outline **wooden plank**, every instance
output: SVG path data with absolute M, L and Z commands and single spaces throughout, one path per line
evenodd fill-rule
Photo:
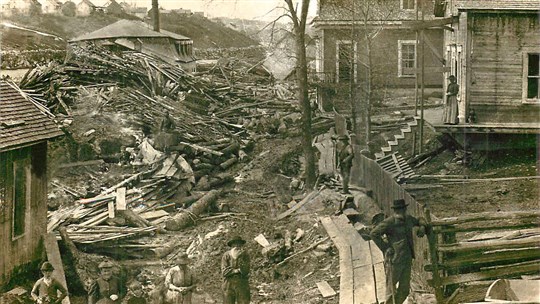
M 277 216 L 276 221 L 278 221 L 292 214 L 293 213 L 305 204 L 307 203 L 319 195 L 321 193 L 318 191 L 313 191 L 306 196 L 306 197 L 296 204 L 291 208 L 282 213 Z
M 51 263 L 54 268 L 52 276 L 57 280 L 68 290 L 65 275 L 57 241 L 55 233 L 48 233 L 44 235 L 44 244 L 47 256 L 48 263 Z M 62 304 L 71 304 L 69 297 L 68 295 L 62 302 Z
M 115 208 L 114 203 L 113 201 L 109 201 L 107 207 L 108 205 L 108 218 L 115 218 Z
M 71 168 L 73 167 L 84 166 L 99 165 L 104 163 L 104 161 L 100 159 L 99 160 L 95 160 L 85 161 L 70 163 L 62 164 L 58 165 L 58 168 Z
M 143 219 L 150 220 L 163 217 L 169 215 L 169 213 L 163 210 L 159 210 L 155 211 L 150 211 L 143 213 L 139 214 Z
M 540 267 L 540 263 L 537 262 L 532 264 L 526 265 L 517 266 L 511 265 L 507 267 L 480 272 L 448 276 L 441 279 L 442 285 L 446 285 L 457 284 L 490 279 L 499 278 L 510 275 L 515 276 L 528 273 L 537 272 Z
M 317 287 L 319 290 L 323 298 L 332 297 L 336 295 L 337 294 L 335 290 L 329 285 L 327 281 L 324 281 L 316 283 Z
M 463 257 L 447 258 L 439 265 L 445 269 L 467 267 L 474 265 L 479 265 L 489 263 L 511 261 L 523 261 L 540 258 L 540 246 L 530 248 L 523 248 L 503 250 L 485 253 L 484 252 L 473 254 Z
M 540 236 L 535 236 L 516 240 L 491 240 L 468 243 L 442 244 L 439 245 L 437 251 L 440 252 L 455 252 L 453 253 L 461 252 L 479 250 L 487 251 L 500 249 L 521 248 L 536 246 L 540 243 Z
M 116 206 L 117 210 L 126 210 L 126 189 L 125 187 L 121 187 L 116 190 Z

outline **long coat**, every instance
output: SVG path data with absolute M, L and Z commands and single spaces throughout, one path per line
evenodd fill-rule
M 236 259 L 232 256 L 230 251 L 227 251 L 223 256 L 221 266 L 223 281 L 222 287 L 224 295 L 224 304 L 248 304 L 250 301 L 249 275 L 250 269 L 250 257 L 246 251 L 241 252 Z M 234 269 L 240 269 L 240 273 L 232 273 Z

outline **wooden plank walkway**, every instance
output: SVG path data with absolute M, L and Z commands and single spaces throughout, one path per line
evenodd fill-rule
M 338 217 L 323 217 L 319 219 L 325 228 L 328 234 L 338 249 L 340 258 L 340 289 L 339 304 L 368 304 L 377 303 L 384 300 L 384 291 L 385 279 L 382 253 L 373 243 L 363 240 L 348 220 L 346 216 L 342 215 Z
M 47 257 L 48 262 L 50 262 L 54 268 L 52 276 L 56 279 L 67 289 L 67 284 L 64 271 L 60 253 L 56 237 L 54 233 L 48 233 L 44 235 L 44 243 L 46 251 Z M 63 299 L 62 304 L 71 304 L 70 299 L 68 295 L 67 297 Z

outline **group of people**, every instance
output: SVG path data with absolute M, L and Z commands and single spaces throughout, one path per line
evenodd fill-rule
M 99 264 L 99 276 L 91 285 L 88 292 L 88 304 L 113 304 L 117 303 L 128 304 L 143 304 L 155 302 L 161 304 L 192 304 L 192 292 L 196 289 L 195 279 L 192 271 L 189 267 L 189 259 L 187 253 L 181 253 L 176 256 L 175 263 L 167 272 L 163 286 L 156 288 L 156 299 L 152 300 L 143 290 L 141 283 L 135 280 L 130 283 L 127 290 L 121 280 L 113 274 L 114 265 L 109 261 L 104 261 Z M 250 266 L 250 256 L 244 248 L 246 241 L 239 236 L 235 236 L 226 243 L 231 248 L 223 254 L 221 266 L 223 299 L 223 304 L 249 304 L 251 298 L 249 282 Z M 54 268 L 50 262 L 44 262 L 41 267 L 43 275 L 34 285 L 31 295 L 35 302 L 41 304 L 59 304 L 68 294 L 66 288 L 52 276 Z

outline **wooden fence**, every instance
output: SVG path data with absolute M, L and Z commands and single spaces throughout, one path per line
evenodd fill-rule
M 462 284 L 479 281 L 493 280 L 506 277 L 514 277 L 526 274 L 538 274 L 540 270 L 540 211 L 491 212 L 485 213 L 467 214 L 457 217 L 439 219 L 430 214 L 430 210 L 418 202 L 410 195 L 393 179 L 391 174 L 383 170 L 376 162 L 361 155 L 355 146 L 355 160 L 351 174 L 351 183 L 372 190 L 375 201 L 386 214 L 390 214 L 393 200 L 403 198 L 409 204 L 408 213 L 414 216 L 426 218 L 431 227 L 427 237 L 421 238 L 414 237 L 416 257 L 413 263 L 413 285 L 424 290 L 434 290 L 438 303 L 449 303 L 454 295 L 453 291 L 460 291 L 456 287 Z
M 492 212 L 469 214 L 453 218 L 431 219 L 432 231 L 429 238 L 431 251 L 431 263 L 426 265 L 425 269 L 432 272 L 432 280 L 430 284 L 435 287 L 438 303 L 442 303 L 442 299 L 450 296 L 448 303 L 453 298 L 452 291 L 459 292 L 457 286 L 477 281 L 493 280 L 508 277 L 517 277 L 524 274 L 537 274 L 540 270 L 540 228 L 538 228 L 539 215 L 538 211 L 517 211 L 513 212 Z
M 419 203 L 397 183 L 391 175 L 382 169 L 380 165 L 373 160 L 361 155 L 358 150 L 358 147 L 354 147 L 355 153 L 355 159 L 351 174 L 351 183 L 372 190 L 374 200 L 386 215 L 390 215 L 392 202 L 396 199 L 404 199 L 409 206 L 408 213 L 416 217 L 423 217 L 425 212 L 425 207 Z M 413 285 L 417 288 L 424 290 L 430 290 L 428 281 L 431 277 L 431 273 L 424 270 L 424 265 L 429 264 L 430 251 L 427 238 L 418 238 L 414 235 L 415 255 L 415 259 L 413 262 Z

